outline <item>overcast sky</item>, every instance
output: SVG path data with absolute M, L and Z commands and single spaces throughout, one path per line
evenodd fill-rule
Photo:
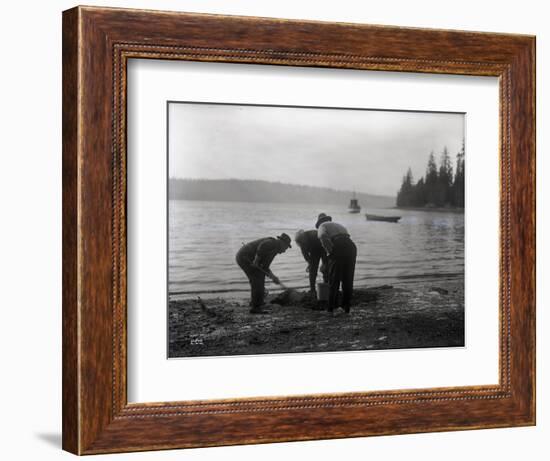
M 464 134 L 464 118 L 463 114 L 306 108 L 182 103 L 169 103 L 169 177 L 220 179 L 255 179 L 307 185 L 393 196 L 400 186 L 402 177 L 410 165 L 415 181 L 424 175 L 429 153 L 433 150 L 438 161 L 444 146 L 448 148 L 454 164 L 456 154 L 461 147 Z

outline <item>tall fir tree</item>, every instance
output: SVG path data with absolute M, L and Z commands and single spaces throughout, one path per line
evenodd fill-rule
M 414 190 L 412 171 L 410 166 L 406 174 L 403 178 L 403 180 L 400 191 L 398 192 L 397 201 L 397 206 L 407 207 L 410 206 L 414 206 L 413 199 L 413 188 Z
M 436 205 L 440 207 L 451 205 L 452 199 L 453 172 L 453 168 L 447 147 L 444 147 L 441 158 L 438 177 L 438 181 L 436 197 Z
M 422 207 L 425 206 L 426 202 L 426 193 L 425 188 L 424 179 L 422 176 L 414 187 L 414 202 L 415 202 L 414 206 L 418 207 Z
M 465 202 L 465 146 L 463 141 L 461 149 L 457 155 L 456 166 L 456 170 L 452 188 L 453 200 L 453 204 L 455 207 L 464 208 Z
M 427 204 L 432 206 L 436 204 L 437 200 L 438 173 L 435 158 L 433 151 L 430 154 L 427 167 L 425 181 L 425 197 L 427 201 Z

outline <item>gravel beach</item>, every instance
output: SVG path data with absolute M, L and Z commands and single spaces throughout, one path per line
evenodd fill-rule
M 301 293 L 297 302 L 279 297 L 279 303 L 271 304 L 266 314 L 249 314 L 248 300 L 241 301 L 218 298 L 199 301 L 197 298 L 169 301 L 169 358 L 190 357 L 369 350 L 409 348 L 448 347 L 464 347 L 464 279 L 454 280 L 437 280 L 437 284 L 416 282 L 355 289 L 353 306 L 349 315 L 339 308 L 332 316 L 305 293 Z M 268 302 L 276 296 L 271 295 Z

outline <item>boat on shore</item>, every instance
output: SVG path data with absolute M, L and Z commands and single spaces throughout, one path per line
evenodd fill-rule
M 351 213 L 360 213 L 361 209 L 360 205 L 358 204 L 358 200 L 356 197 L 355 193 L 354 193 L 352 198 L 348 207 L 348 212 Z
M 366 213 L 366 217 L 367 221 L 376 221 L 387 222 L 396 223 L 402 218 L 399 216 L 383 216 L 371 214 Z

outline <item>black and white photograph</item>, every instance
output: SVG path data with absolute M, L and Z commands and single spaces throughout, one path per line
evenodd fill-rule
M 465 117 L 463 113 L 347 108 L 256 105 L 171 101 L 167 102 L 168 209 L 168 358 L 333 352 L 444 347 L 465 346 L 465 141 Z
M 91 0 L 81 3 L 63 0 L 50 2 L 5 2 L 1 30 L 6 56 L 3 75 L 0 192 L 2 198 L 2 321 L 4 454 L 6 460 L 67 461 L 69 456 L 109 455 L 139 461 L 217 461 L 346 460 L 469 461 L 487 454 L 498 461 L 544 460 L 550 437 L 550 334 L 550 239 L 550 129 L 550 92 L 543 83 L 550 77 L 550 33 L 546 3 L 528 0 L 513 8 L 496 0 L 463 2 L 444 8 L 436 0 L 373 2 L 210 0 Z

